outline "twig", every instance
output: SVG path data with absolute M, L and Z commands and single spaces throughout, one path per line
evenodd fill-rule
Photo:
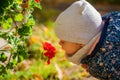
M 11 13 L 11 17 L 16 27 L 18 28 L 18 26 L 15 20 L 14 19 L 13 15 Z

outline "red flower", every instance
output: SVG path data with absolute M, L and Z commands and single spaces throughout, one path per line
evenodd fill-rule
M 35 2 L 39 3 L 41 1 L 39 0 L 35 0 Z
M 47 63 L 50 64 L 50 59 L 54 57 L 55 57 L 56 50 L 54 46 L 47 42 L 45 42 L 44 44 L 43 42 L 43 47 L 45 51 L 44 55 L 47 57 L 48 57 L 48 59 Z

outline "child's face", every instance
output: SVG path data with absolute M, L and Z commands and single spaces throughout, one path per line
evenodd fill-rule
M 84 46 L 86 45 L 84 44 L 80 44 L 66 41 L 62 40 L 60 40 L 59 44 L 61 45 L 63 50 L 65 50 L 65 53 L 69 56 L 71 56 L 72 55 Z

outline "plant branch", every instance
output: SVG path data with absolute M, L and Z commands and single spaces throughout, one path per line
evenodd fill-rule
M 16 27 L 18 28 L 18 26 L 15 20 L 14 19 L 13 15 L 11 13 L 11 17 Z

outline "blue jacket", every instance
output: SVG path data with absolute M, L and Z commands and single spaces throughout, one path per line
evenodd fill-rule
M 92 53 L 92 54 L 88 56 L 81 60 L 82 65 L 83 64 L 86 64 L 88 66 L 88 70 L 91 75 L 101 80 L 120 80 L 120 12 L 119 12 L 115 11 L 117 12 L 112 12 L 102 17 L 105 22 L 104 28 L 103 28 L 101 36 L 99 41 Z

